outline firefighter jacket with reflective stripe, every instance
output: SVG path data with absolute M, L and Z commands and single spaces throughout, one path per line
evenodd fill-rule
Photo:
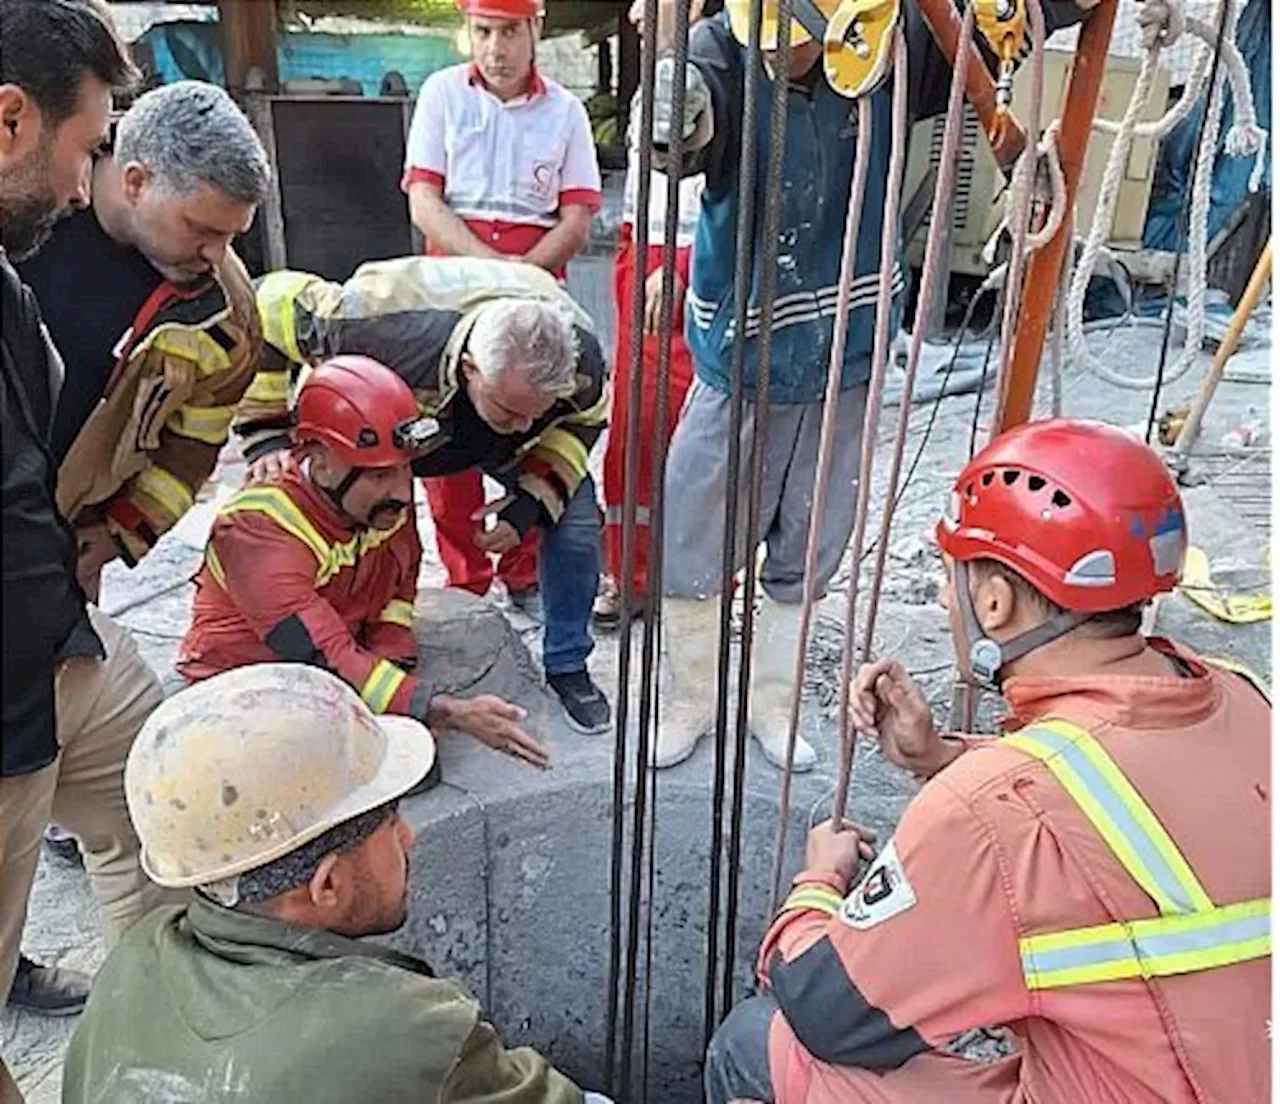
M 531 1048 L 507 1049 L 473 997 L 454 981 L 435 977 L 427 962 L 373 943 L 225 909 L 197 896 L 187 908 L 157 908 L 130 930 L 107 958 L 67 1054 L 61 1099 L 68 1104 L 157 1104 L 161 1101 L 244 1104 L 582 1104 L 583 1092 Z
M 249 488 L 230 498 L 215 519 L 197 585 L 191 625 L 183 641 L 177 668 L 191 682 L 246 664 L 281 660 L 321 665 L 352 685 L 375 713 L 412 714 L 423 720 L 431 692 L 409 670 L 416 664 L 417 648 L 411 626 L 421 549 L 413 516 L 406 516 L 391 530 L 353 529 L 302 473 L 289 473 L 273 486 Z
M 236 407 L 253 378 L 260 352 L 260 337 L 251 284 L 239 259 L 230 250 L 210 281 L 191 291 L 163 282 L 145 304 L 118 346 L 116 364 L 103 399 L 80 431 L 59 468 L 57 495 L 60 510 L 75 525 L 104 519 L 115 536 L 126 562 L 135 563 L 193 505 L 195 495 L 210 475 L 229 433 Z
M 1171 660 L 1168 677 L 1014 677 L 1005 682 L 1010 735 L 974 746 L 926 784 L 904 815 L 891 841 L 851 893 L 828 872 L 803 871 L 761 949 L 760 970 L 782 1009 L 772 1028 L 771 1067 L 779 1104 L 892 1099 L 871 1093 L 872 1070 L 894 1069 L 897 1090 L 912 1102 L 972 1099 L 960 1093 L 911 1095 L 912 1058 L 978 1026 L 1008 1024 L 1020 1046 L 1003 1091 L 975 1099 L 1042 1104 L 1206 1104 L 1269 1099 L 1269 705 L 1249 682 L 1158 639 L 1150 641 Z M 920 1063 L 923 1086 L 937 1064 Z
M 263 369 L 251 387 L 238 429 L 250 460 L 271 449 L 285 447 L 289 396 L 296 391 L 301 367 L 341 353 L 369 355 L 396 371 L 414 389 L 425 415 L 437 421 L 437 430 L 414 469 L 420 475 L 443 475 L 477 466 L 515 489 L 515 500 L 502 515 L 522 533 L 536 522 L 555 525 L 587 471 L 587 455 L 607 422 L 607 367 L 590 318 L 552 276 L 534 265 L 463 257 L 407 257 L 364 264 L 342 285 L 292 270 L 270 273 L 259 281 L 256 293 L 265 342 Z M 461 381 L 459 361 L 481 308 L 499 299 L 537 300 L 557 305 L 573 322 L 578 342 L 575 393 L 560 400 L 526 432 L 507 435 L 485 434 L 473 444 L 454 435 Z M 448 464 L 433 463 L 433 456 L 449 455 Z

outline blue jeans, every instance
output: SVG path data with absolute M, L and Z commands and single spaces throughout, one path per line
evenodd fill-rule
M 599 580 L 601 523 L 592 479 L 588 475 L 579 486 L 557 525 L 543 531 L 539 556 L 539 568 L 545 621 L 544 644 L 544 670 L 549 677 L 583 670 L 594 645 L 590 631 L 590 616 Z

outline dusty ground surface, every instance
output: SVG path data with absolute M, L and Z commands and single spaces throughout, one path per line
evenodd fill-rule
M 944 617 L 936 604 L 938 566 L 930 532 L 953 475 L 967 456 L 975 396 L 959 395 L 913 410 L 909 462 L 933 417 L 934 425 L 895 518 L 877 635 L 877 651 L 896 655 L 921 678 L 940 715 L 945 715 L 952 687 L 951 654 Z M 1270 534 L 1270 465 L 1267 385 L 1228 382 L 1223 385 L 1205 423 L 1201 453 L 1192 464 L 1192 479 L 1205 481 L 1186 493 L 1192 541 L 1204 548 L 1222 580 L 1246 588 L 1263 584 L 1270 575 L 1265 556 Z M 136 633 L 143 653 L 162 678 L 167 677 L 188 616 L 190 585 L 215 504 L 238 484 L 243 467 L 229 455 L 204 500 L 137 570 L 108 569 L 102 605 Z M 92 900 L 82 870 L 42 860 L 31 902 L 23 947 L 39 960 L 93 971 L 104 956 Z M 58 1100 L 61 1056 L 76 1023 L 0 1012 L 0 1050 L 30 1101 L 44 1103 Z M 1217 622 L 1177 594 L 1159 603 L 1156 629 L 1176 635 L 1203 652 L 1233 655 L 1260 670 L 1270 672 L 1270 623 L 1237 628 Z M 852 565 L 851 556 L 819 610 L 807 682 L 807 717 L 831 733 L 843 617 Z M 1099 417 L 1121 426 L 1145 422 L 1150 393 L 1117 389 L 1067 366 L 1063 406 L 1069 415 Z M 1158 355 L 1159 330 L 1122 329 L 1104 339 L 1110 363 L 1149 373 Z M 870 806 L 855 784 L 850 810 L 886 833 L 915 788 L 905 777 L 894 782 L 893 800 Z M 617 654 L 614 639 L 602 638 L 592 659 L 593 673 L 611 695 L 616 688 Z M 419 507 L 424 547 L 423 582 L 437 584 L 443 579 L 427 513 Z M 1196 370 L 1166 388 L 1162 409 L 1191 397 L 1209 357 Z M 883 474 L 897 410 L 889 407 L 881 420 L 878 476 Z M 1254 425 L 1254 443 L 1246 449 L 1223 449 L 1223 435 L 1244 424 Z M 537 626 L 510 612 L 516 627 L 536 649 Z M 1265 334 L 1261 334 L 1254 362 L 1265 364 Z M 880 478 L 876 478 L 873 521 L 879 516 Z M 979 715 L 990 722 L 994 703 L 987 702 Z M 983 407 L 991 411 L 995 399 L 988 394 Z M 832 772 L 829 755 L 821 769 Z

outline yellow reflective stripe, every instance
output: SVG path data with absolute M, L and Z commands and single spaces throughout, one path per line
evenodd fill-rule
M 1201 971 L 1270 956 L 1270 899 L 1257 899 L 1199 913 L 1110 924 L 1020 939 L 1020 950 L 1027 989 L 1038 990 L 1140 977 L 1151 978 Z
M 226 586 L 225 572 L 213 546 L 212 541 L 206 546 L 205 564 L 214 580 L 225 590 Z
M 166 420 L 166 428 L 176 434 L 218 446 L 226 442 L 231 422 L 235 414 L 235 406 L 201 406 L 183 405 Z
M 316 529 L 294 501 L 281 488 L 257 487 L 237 493 L 222 509 L 223 515 L 248 510 L 262 512 L 309 547 L 317 559 L 316 587 L 323 587 L 344 567 L 353 566 L 364 553 L 380 546 L 393 538 L 408 521 L 408 515 L 402 516 L 392 528 L 385 530 L 367 530 L 340 544 L 330 545 Z
M 1050 718 L 1002 740 L 1042 761 L 1070 794 L 1135 881 L 1149 894 L 1164 915 L 1211 910 L 1214 905 L 1156 816 L 1099 743 L 1085 729 L 1065 721 Z
M 194 495 L 189 487 L 163 468 L 153 465 L 135 475 L 132 482 L 132 490 L 136 493 L 152 499 L 166 513 L 175 520 L 184 515 L 194 503 Z
M 806 910 L 812 909 L 834 915 L 838 913 L 842 902 L 842 896 L 828 886 L 816 884 L 805 884 L 794 888 L 782 905 L 781 911 Z
M 279 271 L 265 275 L 258 285 L 256 296 L 264 340 L 279 350 L 292 360 L 302 363 L 306 358 L 299 347 L 296 325 L 296 298 L 311 284 L 320 278 L 303 272 Z
M 568 430 L 557 428 L 552 428 L 541 435 L 538 441 L 537 448 L 561 458 L 567 463 L 572 471 L 579 474 L 586 472 L 588 460 L 588 450 L 581 440 Z
M 230 514 L 246 510 L 262 512 L 309 547 L 318 560 L 319 567 L 322 571 L 330 560 L 330 546 L 286 493 L 277 488 L 260 487 L 245 490 L 232 497 L 222 508 L 221 514 Z
M 288 403 L 289 394 L 289 373 L 283 370 L 277 371 L 258 371 L 244 395 L 245 401 L 276 405 Z
M 381 659 L 375 665 L 360 691 L 361 696 L 374 714 L 381 714 L 386 712 L 396 692 L 406 677 L 405 673 L 387 660 Z
M 1255 687 L 1268 703 L 1272 702 L 1271 689 L 1264 679 L 1243 663 L 1228 657 L 1212 657 L 1204 656 L 1202 661 L 1213 667 L 1234 673 L 1246 679 Z
M 158 328 L 143 344 L 147 349 L 193 362 L 202 377 L 229 370 L 231 362 L 227 352 L 205 330 L 170 324 Z
M 414 604 L 406 600 L 392 599 L 383 610 L 380 615 L 380 621 L 407 627 L 412 627 L 414 616 Z

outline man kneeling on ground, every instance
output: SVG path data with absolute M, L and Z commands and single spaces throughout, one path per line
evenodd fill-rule
M 948 573 L 944 596 L 963 677 L 1000 690 L 1010 709 L 998 740 L 938 733 L 924 695 L 894 659 L 868 664 L 858 673 L 850 700 L 856 728 L 875 733 L 887 760 L 928 781 L 906 810 L 892 840 L 850 892 L 863 838 L 822 825 L 810 835 L 806 864 L 760 949 L 759 967 L 769 991 L 738 1006 L 712 1041 L 706 1068 L 707 1101 L 782 1104 L 1163 1104 L 1270 1099 L 1270 1049 L 1265 1028 L 1270 1007 L 1269 704 L 1257 686 L 1170 641 L 1141 634 L 1142 607 L 1177 583 L 1187 537 L 1179 493 L 1158 455 L 1120 430 L 1094 423 L 1057 420 L 1024 425 L 996 439 L 959 475 L 937 534 Z M 936 1050 L 967 1031 L 1007 1024 L 1019 1053 L 997 1063 L 974 1063 Z
M 361 939 L 398 930 L 407 919 L 408 853 L 415 834 L 397 814 L 397 802 L 431 770 L 436 753 L 431 734 L 412 718 L 375 717 L 348 686 L 324 671 L 305 665 L 259 664 L 209 679 L 168 699 L 143 726 L 126 766 L 126 791 L 148 875 L 164 886 L 197 887 L 191 905 L 157 909 L 108 957 L 66 1059 L 63 1102 L 233 1099 L 244 1104 L 382 1104 L 393 1101 L 502 1101 L 506 1104 L 583 1104 L 592 1099 L 531 1049 L 507 1050 L 470 995 L 417 959 Z
M 353 686 L 374 712 L 409 715 L 436 728 L 465 732 L 500 751 L 547 766 L 547 750 L 518 726 L 524 711 L 494 696 L 459 699 L 435 693 L 428 680 L 414 674 L 418 650 L 412 626 L 421 550 L 414 517 L 411 466 L 430 430 L 408 385 L 392 371 L 366 356 L 336 357 L 312 370 L 300 391 L 292 435 L 294 460 L 274 485 L 248 488 L 229 500 L 215 520 L 197 583 L 192 623 L 183 642 L 177 668 L 191 682 L 246 664 L 283 660 L 329 668 Z

